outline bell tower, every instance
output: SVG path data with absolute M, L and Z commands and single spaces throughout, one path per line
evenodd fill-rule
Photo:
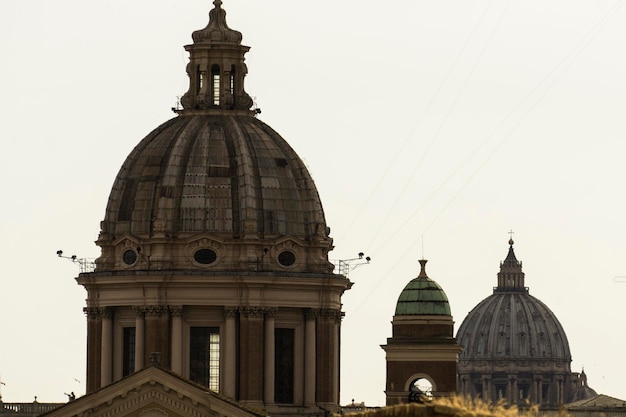
M 418 276 L 406 285 L 399 297 L 392 323 L 392 337 L 387 339 L 387 344 L 382 346 L 386 353 L 387 370 L 386 393 L 386 406 L 419 401 L 421 396 L 447 396 L 456 393 L 458 357 L 461 349 L 453 336 L 453 321 L 447 297 L 442 288 L 434 281 L 428 277 L 425 270 L 427 260 L 420 260 L 421 270 Z

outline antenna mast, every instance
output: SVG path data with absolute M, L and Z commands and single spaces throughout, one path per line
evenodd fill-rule
M 359 252 L 358 257 L 349 259 L 342 260 L 338 260 L 334 261 L 336 264 L 336 270 L 338 274 L 348 277 L 349 273 L 353 270 L 362 265 L 369 264 L 371 260 L 371 257 L 365 256 L 363 252 Z
M 79 273 L 87 273 L 94 272 L 96 266 L 94 260 L 85 258 L 79 258 L 75 255 L 67 256 L 63 256 L 63 251 L 59 249 L 56 253 L 58 257 L 70 260 L 74 263 L 77 263 L 79 266 Z

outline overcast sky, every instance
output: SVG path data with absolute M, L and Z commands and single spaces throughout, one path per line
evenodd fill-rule
M 243 43 L 249 46 L 246 88 L 263 112 L 259 117 L 283 135 L 307 164 L 319 190 L 335 243 L 332 259 L 350 259 L 362 251 L 373 260 L 349 273 L 355 284 L 343 297 L 341 403 L 365 401 L 369 405 L 384 405 L 385 357 L 380 345 L 386 343 L 397 298 L 405 284 L 419 273 L 418 258 L 428 258 L 427 273 L 447 291 L 457 328 L 471 308 L 492 293 L 500 263 L 506 256 L 510 229 L 532 294 L 547 304 L 558 317 L 569 337 L 573 371 L 586 370 L 590 386 L 600 393 L 626 399 L 624 371 L 626 275 L 626 165 L 626 8 L 623 0 L 412 0 L 370 1 L 224 0 L 229 26 L 243 33 Z M 0 375 L 4 402 L 65 401 L 64 392 L 84 393 L 86 332 L 85 290 L 75 282 L 78 266 L 55 256 L 57 250 L 91 259 L 100 254 L 95 244 L 110 188 L 125 157 L 147 133 L 173 116 L 170 109 L 187 89 L 185 45 L 191 43 L 191 32 L 206 25 L 211 4 L 209 0 L 58 0 L 0 1 L 0 79 L 2 127 L 0 161 L 1 195 L 0 213 Z

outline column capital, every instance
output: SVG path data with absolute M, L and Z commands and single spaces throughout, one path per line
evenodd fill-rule
M 246 318 L 263 318 L 264 313 L 264 309 L 262 307 L 254 306 L 245 306 L 239 308 L 239 311 L 242 316 Z
M 84 307 L 83 310 L 88 319 L 93 319 L 104 318 L 111 319 L 113 315 L 113 308 L 109 307 Z
M 228 318 L 236 318 L 239 310 L 239 308 L 235 306 L 225 306 L 223 310 L 223 315 L 225 319 Z
M 305 308 L 302 310 L 305 320 L 309 321 L 310 320 L 316 320 L 319 315 L 319 310 L 307 308 Z
M 339 310 L 331 309 L 322 309 L 319 311 L 319 315 L 322 319 L 330 321 L 341 322 L 342 319 L 344 315 L 344 313 Z
M 144 309 L 145 316 L 154 318 L 155 317 L 160 317 L 167 314 L 169 312 L 168 311 L 167 307 L 159 305 L 155 305 L 151 306 L 145 306 Z
M 276 315 L 278 311 L 278 308 L 274 307 L 270 307 L 268 308 L 264 308 L 264 312 L 265 318 L 275 318 Z
M 99 317 L 99 309 L 96 307 L 84 307 L 83 310 L 84 314 L 86 315 L 88 319 L 95 319 Z
M 183 313 L 183 306 L 181 305 L 174 305 L 172 306 L 168 306 L 168 310 L 171 316 L 174 317 L 182 317 Z

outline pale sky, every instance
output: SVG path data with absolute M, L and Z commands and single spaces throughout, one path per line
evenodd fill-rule
M 354 287 L 345 294 L 342 333 L 341 403 L 384 404 L 385 358 L 381 346 L 391 334 L 391 321 L 400 290 L 419 273 L 418 258 L 428 258 L 427 273 L 446 290 L 457 327 L 472 307 L 492 293 L 511 229 L 531 294 L 548 304 L 568 334 L 575 372 L 585 368 L 590 386 L 600 393 L 626 400 L 626 381 L 624 377 L 626 276 L 626 164 L 626 9 L 624 0 L 414 0 L 368 1 L 223 0 L 229 26 L 243 33 L 243 43 L 249 46 L 246 88 L 262 110 L 260 118 L 282 134 L 306 163 L 316 182 L 336 244 L 331 259 L 348 259 L 363 251 L 373 261 L 350 272 Z M 191 43 L 191 32 L 207 25 L 210 0 L 58 0 L 0 1 L 0 80 L 2 125 L 0 231 L 0 371 L 4 402 L 65 402 L 64 392 L 84 393 L 86 333 L 85 290 L 75 282 L 79 267 L 55 255 L 58 249 L 85 259 L 99 256 L 96 240 L 111 185 L 125 157 L 149 131 L 175 115 L 169 110 L 187 89 L 185 44 Z

